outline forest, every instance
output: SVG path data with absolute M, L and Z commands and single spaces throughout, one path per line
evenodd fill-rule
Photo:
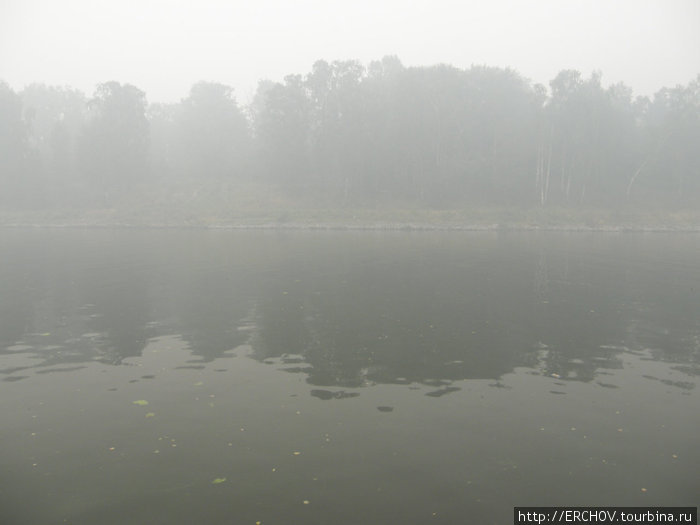
M 624 83 L 603 87 L 601 73 L 563 70 L 546 86 L 530 82 L 514 70 L 476 65 L 464 70 L 447 65 L 405 67 L 397 57 L 387 56 L 366 66 L 356 61 L 317 61 L 308 73 L 289 75 L 281 82 L 261 81 L 249 104 L 238 104 L 231 86 L 203 81 L 192 86 L 188 96 L 176 104 L 148 103 L 147 94 L 134 85 L 112 81 L 99 84 L 91 96 L 69 87 L 32 84 L 17 92 L 0 81 L 0 208 L 7 210 L 113 209 L 153 207 L 200 210 L 280 206 L 295 207 L 464 209 L 472 207 L 531 208 L 654 209 L 679 210 L 700 208 L 700 74 L 686 85 L 663 88 L 651 97 L 637 96 Z

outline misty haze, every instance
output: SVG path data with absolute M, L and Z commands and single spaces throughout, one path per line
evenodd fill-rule
M 194 83 L 187 97 L 177 104 L 148 104 L 146 94 L 134 85 L 112 81 L 101 83 L 90 97 L 72 88 L 31 84 L 18 93 L 0 83 L 2 173 L 1 218 L 7 224 L 188 226 L 249 226 L 274 224 L 451 227 L 500 227 L 655 228 L 693 229 L 698 224 L 700 184 L 700 75 L 686 85 L 662 89 L 652 97 L 633 97 L 631 89 L 620 83 L 603 89 L 599 72 L 585 76 L 574 70 L 562 70 L 546 87 L 526 80 L 514 70 L 476 65 L 464 70 L 446 65 L 406 68 L 397 57 L 389 56 L 365 66 L 356 61 L 316 61 L 309 73 L 288 75 L 282 82 L 261 81 L 249 105 L 239 106 L 230 86 L 212 82 Z
M 441 4 L 329 6 L 264 0 L 265 9 L 209 0 L 190 5 L 149 0 L 138 8 L 102 2 L 29 0 L 0 7 L 0 247 L 0 524 L 404 524 L 511 523 L 514 507 L 694 507 L 698 505 L 700 333 L 700 48 L 693 21 L 700 11 L 692 2 L 642 3 L 495 1 L 494 8 Z

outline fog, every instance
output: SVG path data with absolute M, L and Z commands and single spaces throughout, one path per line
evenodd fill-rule
M 134 84 L 147 93 L 150 102 L 179 102 L 196 81 L 216 81 L 233 87 L 241 104 L 250 101 L 261 78 L 280 82 L 288 74 L 305 73 L 318 58 L 329 61 L 355 59 L 365 64 L 387 55 L 398 55 L 406 66 L 427 66 L 444 62 L 462 69 L 478 64 L 515 69 L 535 83 L 547 84 L 562 69 L 575 69 L 587 74 L 595 70 L 603 71 L 604 86 L 624 81 L 639 95 L 651 96 L 660 89 L 686 83 L 697 75 L 700 58 L 700 6 L 693 0 L 650 1 L 620 0 L 540 0 L 536 2 L 497 0 L 488 2 L 443 0 L 338 2 L 263 0 L 252 3 L 206 0 L 195 2 L 156 0 L 116 2 L 108 0 L 3 0 L 0 4 L 0 76 L 17 91 L 34 82 L 75 87 L 90 95 L 98 83 L 113 80 Z
M 279 221 L 308 218 L 288 210 L 330 209 L 429 210 L 470 210 L 470 221 L 484 209 L 496 210 L 495 222 L 503 222 L 503 210 L 697 210 L 700 196 L 700 42 L 700 8 L 696 2 L 495 2 L 485 6 L 449 2 L 400 4 L 256 3 L 255 7 L 221 2 L 174 3 L 42 2 L 3 2 L 0 26 L 0 207 L 4 210 L 77 211 L 72 220 L 86 220 L 87 210 L 116 210 L 124 217 L 142 216 L 141 223 L 237 223 L 259 216 Z M 35 214 L 32 221 L 52 222 L 46 215 Z M 389 221 L 404 222 L 401 214 L 388 215 Z
M 657 521 L 691 521 L 698 494 L 700 377 L 700 263 L 700 4 L 697 0 L 353 1 L 0 0 L 0 524 L 334 524 L 510 523 L 517 505 L 626 508 Z

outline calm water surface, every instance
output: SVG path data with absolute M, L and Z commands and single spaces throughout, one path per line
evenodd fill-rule
M 700 395 L 700 236 L 663 234 L 273 232 L 56 230 L 0 230 L 0 524 L 347 524 L 510 523 L 515 505 L 696 506 L 700 501 Z

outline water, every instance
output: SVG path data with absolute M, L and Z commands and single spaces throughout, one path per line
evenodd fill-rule
M 649 234 L 280 232 L 77 230 L 4 230 L 0 240 L 0 523 L 17 524 L 270 524 L 509 523 L 515 505 L 696 506 L 700 500 L 699 398 L 700 348 L 700 236 Z

